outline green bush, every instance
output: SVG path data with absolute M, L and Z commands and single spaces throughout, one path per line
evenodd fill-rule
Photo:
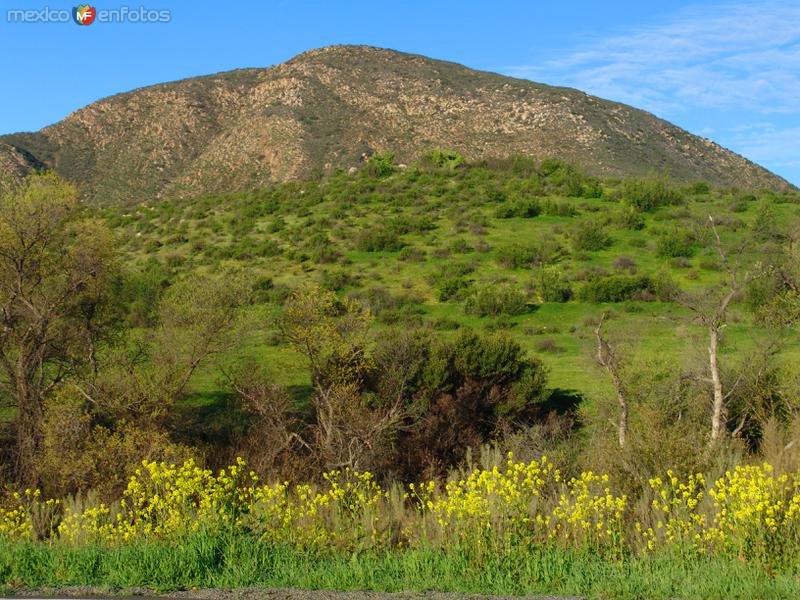
M 559 244 L 554 240 L 550 239 L 546 239 L 535 243 L 517 243 L 499 247 L 496 251 L 496 258 L 499 263 L 505 267 L 515 269 L 540 264 L 546 264 L 554 262 L 563 255 L 563 250 Z
M 385 152 L 381 153 L 374 153 L 368 160 L 366 170 L 367 174 L 376 177 L 385 177 L 394 173 L 396 168 L 394 162 L 395 156 L 393 152 Z
M 690 193 L 693 195 L 704 195 L 710 193 L 711 189 L 708 183 L 702 181 L 698 181 L 693 184 L 690 188 Z
M 466 314 L 483 317 L 488 316 L 510 315 L 510 316 L 522 314 L 527 311 L 527 298 L 525 293 L 515 285 L 507 283 L 482 286 L 467 298 L 464 308 Z
M 404 245 L 397 231 L 391 227 L 378 227 L 367 229 L 361 232 L 356 241 L 356 246 L 358 250 L 370 252 L 389 251 L 389 252 L 398 251 L 402 249 Z
M 441 168 L 449 171 L 453 171 L 464 164 L 464 157 L 457 152 L 450 150 L 446 150 L 434 149 L 423 157 L 423 162 L 428 162 L 437 168 Z
M 679 257 L 688 258 L 693 256 L 695 252 L 695 239 L 694 234 L 690 231 L 675 228 L 662 233 L 658 238 L 656 245 L 656 251 L 658 256 L 664 258 L 677 258 Z
M 452 277 L 441 280 L 437 286 L 437 296 L 440 301 L 446 301 L 454 298 L 458 298 L 461 294 L 465 290 L 470 286 L 470 282 L 462 277 Z
M 651 177 L 642 179 L 628 180 L 622 185 L 622 195 L 625 201 L 630 205 L 641 211 L 650 211 L 662 206 L 679 204 L 683 203 L 683 196 L 669 184 L 666 179 L 659 177 Z
M 572 296 L 573 292 L 570 283 L 561 270 L 553 266 L 542 266 L 536 270 L 533 283 L 534 293 L 544 302 L 567 302 Z
M 537 199 L 529 199 L 525 200 L 519 200 L 501 205 L 495 210 L 495 216 L 499 218 L 511 218 L 515 217 L 522 218 L 530 218 L 538 216 L 541 212 L 541 205 Z
M 549 216 L 564 217 L 575 217 L 578 213 L 577 208 L 570 202 L 560 202 L 549 200 L 544 200 L 541 204 L 542 213 Z
M 641 212 L 634 207 L 629 205 L 625 205 L 615 215 L 614 221 L 623 228 L 636 231 L 641 230 L 645 227 L 645 221 Z
M 613 241 L 606 231 L 602 224 L 595 220 L 583 220 L 577 224 L 571 233 L 571 237 L 574 249 L 580 251 L 598 251 L 606 248 L 612 245 Z
M 656 295 L 656 286 L 652 280 L 646 276 L 609 275 L 587 281 L 579 288 L 577 296 L 582 301 L 595 303 L 612 302 L 621 302 L 637 298 L 648 299 Z
M 768 200 L 762 200 L 757 207 L 756 217 L 752 226 L 752 230 L 757 239 L 762 241 L 775 240 L 779 240 L 784 237 L 778 222 L 778 216 L 772 202 Z

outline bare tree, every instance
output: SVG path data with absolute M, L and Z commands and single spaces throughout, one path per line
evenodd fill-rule
M 408 413 L 406 404 L 409 380 L 415 359 L 414 347 L 398 332 L 395 345 L 381 345 L 377 358 L 381 363 L 377 396 L 367 403 L 364 396 L 367 378 L 374 370 L 374 358 L 365 352 L 371 341 L 369 333 L 370 315 L 358 302 L 349 299 L 339 300 L 334 293 L 311 287 L 300 290 L 292 296 L 286 304 L 280 325 L 285 337 L 309 362 L 314 390 L 312 401 L 314 412 L 314 435 L 316 447 L 327 468 L 362 468 L 379 454 L 382 448 L 401 425 Z
M 708 369 L 712 395 L 712 408 L 710 440 L 712 444 L 716 442 L 723 436 L 727 423 L 726 399 L 734 392 L 737 382 L 733 384 L 729 390 L 724 390 L 721 372 L 719 353 L 722 331 L 726 327 L 729 307 L 734 298 L 755 278 L 761 273 L 740 272 L 740 267 L 731 260 L 725 249 L 713 218 L 709 215 L 710 228 L 713 234 L 714 246 L 720 258 L 722 266 L 727 276 L 718 293 L 714 294 L 711 290 L 704 290 L 698 294 L 679 293 L 676 298 L 678 302 L 693 312 L 700 323 L 706 330 L 708 337 Z M 745 247 L 739 247 L 737 254 L 741 254 Z
M 603 337 L 602 330 L 603 325 L 608 316 L 606 311 L 601 316 L 594 331 L 597 344 L 596 362 L 606 370 L 612 380 L 619 407 L 619 417 L 617 426 L 618 432 L 618 443 L 621 448 L 625 447 L 627 441 L 629 409 L 627 391 L 623 382 L 619 361 L 610 343 Z

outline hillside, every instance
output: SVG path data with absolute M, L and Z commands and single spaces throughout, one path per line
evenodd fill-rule
M 253 189 L 271 182 L 297 179 L 360 165 L 365 155 L 392 149 L 399 163 L 409 163 L 431 148 L 453 148 L 471 160 L 521 153 L 539 159 L 558 156 L 598 176 L 636 176 L 658 171 L 682 182 L 706 181 L 712 184 L 745 188 L 789 189 L 787 181 L 708 140 L 693 135 L 646 112 L 565 88 L 559 88 L 470 69 L 456 64 L 405 53 L 362 46 L 337 46 L 308 51 L 282 64 L 267 69 L 245 69 L 157 85 L 103 99 L 38 132 L 0 136 L 0 170 L 17 176 L 31 169 L 52 168 L 65 178 L 78 182 L 85 196 L 101 204 L 130 204 L 154 198 L 185 197 L 204 193 Z
M 320 179 L 273 184 L 259 190 L 147 203 L 131 209 L 114 207 L 101 210 L 119 237 L 128 265 L 170 280 L 195 272 L 246 271 L 255 283 L 256 303 L 273 316 L 259 318 L 260 326 L 272 327 L 276 313 L 290 292 L 309 282 L 359 300 L 371 309 L 377 328 L 427 326 L 447 337 L 467 328 L 508 332 L 530 352 L 545 360 L 553 387 L 575 390 L 592 400 L 603 394 L 610 383 L 592 366 L 592 330 L 585 323 L 605 310 L 612 311 L 611 334 L 638 346 L 641 356 L 686 363 L 701 360 L 704 340 L 687 310 L 661 296 L 662 282 L 688 290 L 712 289 L 726 278 L 708 230 L 708 214 L 714 215 L 726 246 L 748 248 L 739 260 L 748 265 L 768 260 L 797 227 L 799 197 L 795 194 L 752 194 L 647 180 L 628 186 L 582 178 L 568 164 L 518 159 L 487 164 L 435 165 L 427 159 L 381 176 L 369 173 L 372 166 Z M 304 364 L 276 333 L 252 333 L 245 346 L 282 384 L 304 387 L 309 381 Z M 761 331 L 752 318 L 758 302 L 745 294 L 736 305 L 737 318 L 728 327 L 726 349 L 739 360 L 753 349 L 754 336 Z M 213 372 L 198 378 L 196 391 L 213 399 L 220 390 Z M 632 210 L 636 193 L 661 197 L 653 210 Z M 782 356 L 797 358 L 797 343 L 789 341 Z M 618 295 L 608 296 L 608 285 L 626 287 Z

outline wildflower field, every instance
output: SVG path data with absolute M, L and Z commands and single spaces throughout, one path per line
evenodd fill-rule
M 544 457 L 535 462 L 516 462 L 510 453 L 505 464 L 453 476 L 447 481 L 381 487 L 370 472 L 334 471 L 324 474 L 321 485 L 262 483 L 242 460 L 217 474 L 190 461 L 180 465 L 146 462 L 132 475 L 121 499 L 108 505 L 90 495 L 63 499 L 44 499 L 35 489 L 9 495 L 0 513 L 0 583 L 9 588 L 83 584 L 122 587 L 147 584 L 158 589 L 252 585 L 350 589 L 425 590 L 513 593 L 549 592 L 607 597 L 798 597 L 800 586 L 800 473 L 776 474 L 770 465 L 739 466 L 711 481 L 699 473 L 682 479 L 670 472 L 651 480 L 637 499 L 615 493 L 607 476 L 589 472 L 567 479 Z

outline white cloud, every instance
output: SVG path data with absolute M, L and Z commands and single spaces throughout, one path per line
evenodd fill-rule
M 800 3 L 793 2 L 746 3 L 709 5 L 680 12 L 669 22 L 638 27 L 635 31 L 589 41 L 586 46 L 535 66 L 512 66 L 502 69 L 508 74 L 549 82 L 589 88 L 595 94 L 634 104 L 658 112 L 671 112 L 687 104 L 711 108 L 729 107 L 757 109 L 767 112 L 797 112 L 800 101 Z
M 599 96 L 627 103 L 679 122 L 695 124 L 698 131 L 771 168 L 782 167 L 800 173 L 800 56 L 800 0 L 776 0 L 764 2 L 740 1 L 718 4 L 704 4 L 677 12 L 661 23 L 637 26 L 610 36 L 589 38 L 582 47 L 562 49 L 560 55 L 535 65 L 518 65 L 499 69 L 507 74 L 552 84 L 576 87 Z

